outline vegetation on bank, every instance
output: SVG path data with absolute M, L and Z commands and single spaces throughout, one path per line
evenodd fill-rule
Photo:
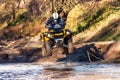
M 78 26 L 76 30 L 75 31 L 77 35 L 75 37 L 74 36 L 75 40 L 81 41 L 79 42 L 90 41 L 103 41 L 118 40 L 120 39 L 119 34 L 120 36 L 120 28 L 119 30 L 120 24 L 120 18 L 119 20 L 120 16 L 119 17 L 120 13 L 120 2 L 116 3 L 114 3 L 105 5 L 99 9 L 98 9 L 95 11 L 91 13 L 93 14 L 87 13 L 91 15 L 85 16 L 84 17 L 82 21 L 81 19 L 78 23 Z M 80 39 L 76 39 L 78 36 L 79 38 Z M 112 22 L 107 22 L 110 21 Z
M 104 19 L 108 17 L 108 16 L 117 12 L 120 12 L 120 9 L 116 9 L 111 6 L 107 7 L 105 7 L 101 9 L 96 12 L 95 12 L 89 16 L 85 18 L 83 22 L 80 23 L 78 28 L 77 31 L 78 29 L 77 33 L 79 33 L 85 31 L 85 30 L 90 28 L 92 26 L 96 25 L 97 27 L 96 22 L 98 25 L 100 21 L 104 21 Z M 102 41 L 107 40 L 107 41 L 110 40 L 119 40 L 120 38 L 119 34 L 120 36 L 120 31 L 118 27 L 120 27 L 120 24 L 119 23 L 120 21 L 117 21 L 112 25 L 107 25 L 110 26 L 114 26 L 114 27 L 110 29 L 110 30 L 103 33 L 103 35 L 98 39 Z

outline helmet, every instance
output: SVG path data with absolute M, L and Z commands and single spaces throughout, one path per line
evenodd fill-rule
M 53 18 L 56 19 L 58 19 L 59 16 L 57 12 L 54 12 L 53 14 Z

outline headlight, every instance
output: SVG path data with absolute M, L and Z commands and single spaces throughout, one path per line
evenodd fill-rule
M 66 33 L 67 35 L 71 33 L 67 31 Z
M 51 37 L 51 34 L 46 35 L 49 37 Z
M 51 34 L 47 34 L 47 37 L 52 38 L 53 38 L 53 35 Z

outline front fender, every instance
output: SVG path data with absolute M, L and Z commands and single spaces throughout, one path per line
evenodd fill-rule
M 49 41 L 51 39 L 48 37 L 47 36 L 48 33 L 44 32 L 46 33 L 42 33 L 40 36 L 40 37 L 42 41 L 42 42 Z

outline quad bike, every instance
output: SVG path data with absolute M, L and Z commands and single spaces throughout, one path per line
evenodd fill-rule
M 64 51 L 64 53 L 73 53 L 73 45 L 72 36 L 72 32 L 70 30 L 66 29 L 58 29 L 58 26 L 53 26 L 56 28 L 48 30 L 48 32 L 45 32 L 40 35 L 42 43 L 42 56 L 47 56 L 52 55 L 52 49 L 62 47 Z

